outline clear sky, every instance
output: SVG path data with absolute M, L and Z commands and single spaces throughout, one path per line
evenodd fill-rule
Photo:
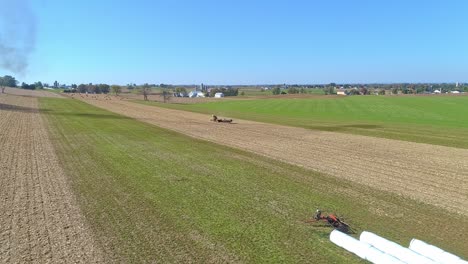
M 36 42 L 34 50 L 29 56 L 29 66 L 23 75 L 17 75 L 18 80 L 30 82 L 37 81 L 68 83 L 126 83 L 219 84 L 321 83 L 406 82 L 468 82 L 468 0 L 291 0 L 286 1 L 264 0 L 95 0 L 66 1 L 62 0 L 30 0 L 31 9 L 36 18 Z M 0 68 L 0 75 L 11 73 Z M 0 0 L 13 3 L 18 0 Z

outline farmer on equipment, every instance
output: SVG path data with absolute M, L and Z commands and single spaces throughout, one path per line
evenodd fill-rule
M 335 216 L 334 215 L 322 216 L 322 214 L 321 210 L 317 209 L 315 214 L 314 217 L 315 220 L 325 220 L 331 225 L 335 227 L 338 227 L 339 225 L 339 219 Z
M 232 123 L 233 121 L 232 119 L 228 119 L 222 118 L 224 119 L 219 118 L 215 115 L 213 114 L 211 118 L 210 117 L 210 121 L 221 123 Z
M 331 226 L 340 231 L 346 233 L 353 232 L 350 229 L 349 225 L 339 219 L 339 218 L 332 214 L 326 216 L 322 216 L 322 214 L 321 210 L 317 209 L 314 216 L 314 220 L 317 221 L 324 221 Z

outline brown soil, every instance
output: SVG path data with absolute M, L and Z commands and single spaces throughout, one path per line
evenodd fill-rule
M 66 175 L 59 165 L 46 129 L 38 110 L 37 98 L 11 95 L 9 89 L 7 94 L 0 94 L 0 234 L 0 263 L 61 263 L 74 262 L 88 263 L 103 262 L 104 258 L 100 250 L 95 243 L 74 198 L 70 190 Z
M 464 215 L 468 215 L 468 150 L 425 144 L 346 134 L 319 131 L 241 120 L 234 120 L 235 124 L 209 122 L 210 116 L 201 114 L 167 109 L 139 104 L 122 100 L 103 100 L 99 99 L 83 99 L 90 104 L 149 123 L 183 133 L 193 137 L 242 149 L 339 177 L 347 179 L 443 208 Z
M 62 96 L 56 93 L 50 92 L 46 90 L 28 90 L 17 88 L 5 88 L 5 94 L 16 95 L 22 96 L 39 97 L 49 97 L 62 98 Z M 1 93 L 1 88 L 0 90 L 0 95 Z

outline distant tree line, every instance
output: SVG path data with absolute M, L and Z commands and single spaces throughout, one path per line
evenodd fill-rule
M 41 81 L 33 83 L 32 84 L 28 84 L 24 82 L 22 82 L 21 87 L 23 89 L 33 90 L 38 89 L 43 89 L 44 87 L 44 86 Z
M 307 92 L 306 88 L 302 87 L 299 88 L 299 87 L 292 86 L 286 89 L 279 87 L 275 87 L 272 89 L 272 93 L 273 95 L 288 94 L 303 94 L 307 93 Z
M 18 81 L 12 76 L 6 75 L 2 77 L 0 77 L 0 86 L 3 87 L 17 87 Z
M 76 92 L 81 93 L 101 94 L 103 93 L 106 94 L 110 92 L 110 88 L 111 86 L 107 84 L 93 84 L 91 83 L 87 84 L 81 84 L 79 85 L 75 88 L 74 89 L 72 84 L 72 90 L 76 90 Z
M 239 92 L 239 89 L 237 88 L 211 88 L 209 94 L 210 97 L 214 97 L 216 93 L 223 93 L 225 97 L 226 96 L 237 96 Z
M 272 95 L 287 94 L 300 94 L 322 92 L 325 94 L 335 94 L 339 91 L 343 91 L 348 95 L 360 95 L 377 94 L 381 95 L 388 94 L 417 94 L 434 93 L 436 90 L 442 93 L 448 93 L 452 91 L 468 92 L 468 84 L 442 83 L 400 83 L 380 84 L 376 83 L 372 84 L 344 84 L 331 83 L 327 84 L 287 84 L 261 85 L 262 91 L 271 90 Z M 112 93 L 117 95 L 121 93 L 124 87 L 130 91 L 135 90 L 142 94 L 145 100 L 148 100 L 148 95 L 152 93 L 152 88 L 160 88 L 162 93 L 173 95 L 187 95 L 187 89 L 192 89 L 193 85 L 150 84 L 146 84 L 138 85 L 134 83 L 130 83 L 124 86 L 92 83 L 84 84 L 61 85 L 58 81 L 54 81 L 52 85 L 38 81 L 30 84 L 23 82 L 21 84 L 12 76 L 6 75 L 0 78 L 0 88 L 3 93 L 6 87 L 17 87 L 30 90 L 41 89 L 46 87 L 61 88 L 66 88 L 63 92 L 73 92 L 97 94 L 105 94 Z M 233 86 L 211 86 L 206 96 L 213 96 L 217 93 L 222 93 L 226 96 L 238 96 L 246 93 L 238 91 L 239 89 L 250 88 L 260 88 L 260 85 L 252 86 L 235 85 Z
M 1 93 L 4 93 L 6 87 L 16 87 L 18 82 L 17 81 L 14 77 L 7 75 L 6 75 L 2 77 L 0 75 L 0 87 Z

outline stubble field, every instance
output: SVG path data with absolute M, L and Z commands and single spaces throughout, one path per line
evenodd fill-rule
M 35 97 L 16 96 L 10 94 L 0 94 L 0 238 L 0 263 L 27 263 L 66 262 L 71 259 L 77 262 L 89 263 L 102 262 L 104 259 L 90 232 L 72 193 L 65 173 L 60 167 L 45 124 L 39 112 L 38 101 Z

